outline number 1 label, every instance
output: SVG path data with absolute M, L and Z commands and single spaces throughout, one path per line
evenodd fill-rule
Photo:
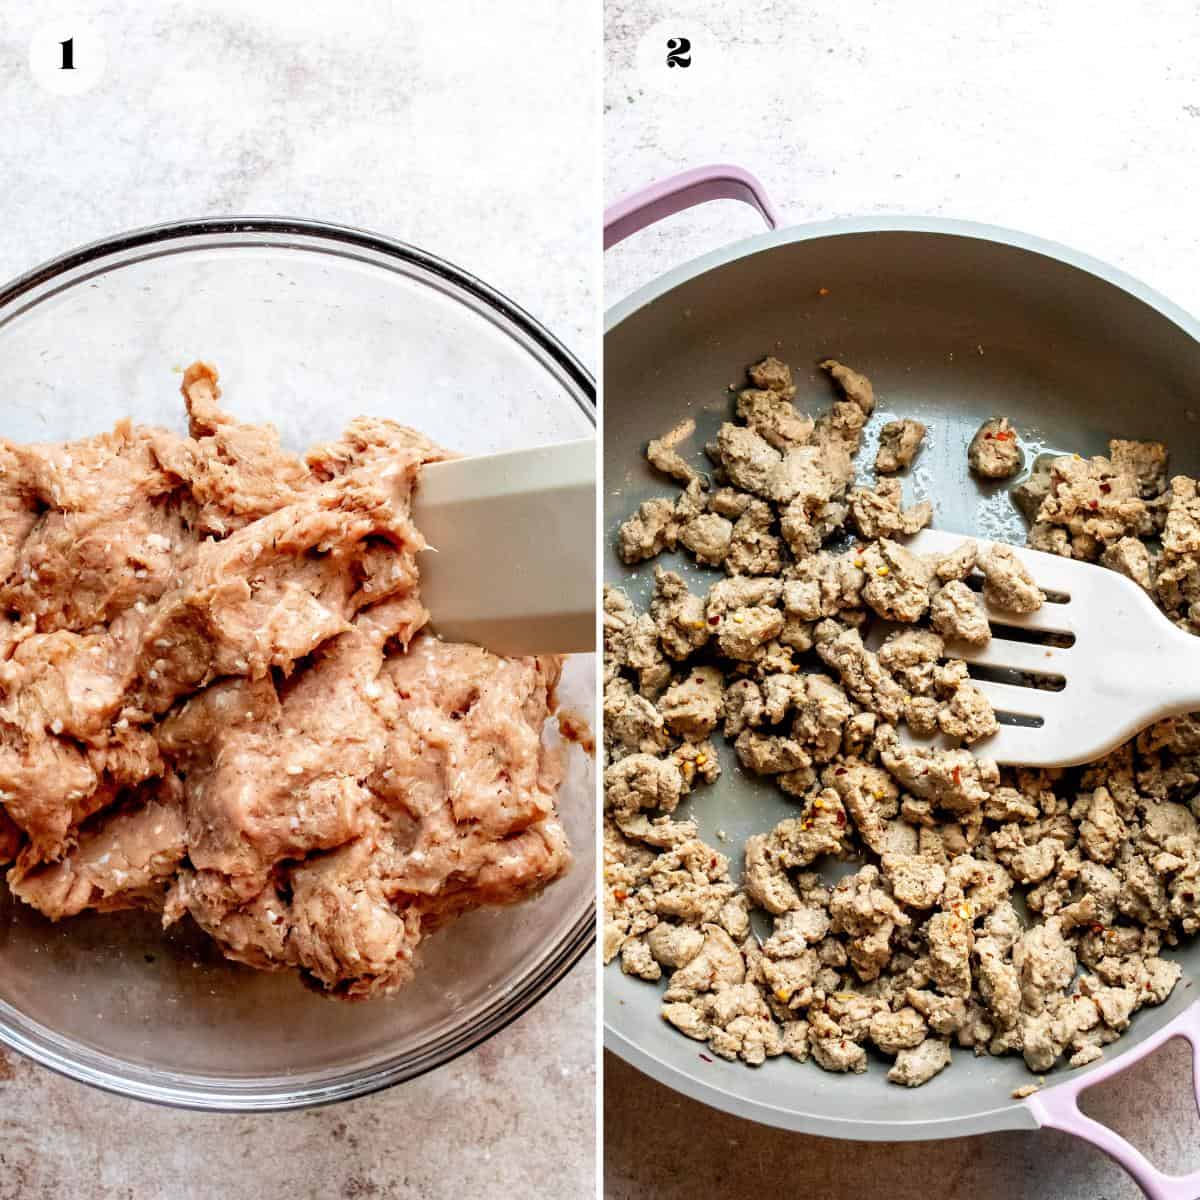
M 65 97 L 81 95 L 96 86 L 104 78 L 106 66 L 106 49 L 101 31 L 93 21 L 80 14 L 64 14 L 42 25 L 34 34 L 29 45 L 29 66 L 33 82 L 48 93 Z

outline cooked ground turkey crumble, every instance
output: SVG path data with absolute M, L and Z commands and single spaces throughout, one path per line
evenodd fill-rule
M 929 503 L 904 508 L 900 481 L 886 476 L 911 464 L 925 431 L 917 422 L 895 421 L 883 429 L 874 488 L 853 487 L 853 459 L 875 402 L 870 380 L 840 362 L 825 361 L 838 397 L 815 421 L 796 410 L 790 368 L 770 357 L 749 369 L 750 382 L 710 446 L 711 480 L 694 469 L 678 451 L 695 427 L 687 421 L 650 446 L 650 462 L 685 486 L 682 495 L 645 502 L 618 531 L 617 552 L 630 565 L 679 548 L 727 574 L 701 595 L 660 565 L 647 613 L 613 587 L 604 595 L 606 772 L 604 959 L 647 981 L 665 980 L 663 1018 L 722 1057 L 758 1064 L 781 1053 L 837 1072 L 864 1072 L 870 1047 L 891 1060 L 890 1081 L 918 1087 L 951 1064 L 954 1043 L 980 1054 L 1021 1054 L 1031 1071 L 1090 1063 L 1125 1030 L 1137 1009 L 1166 1000 L 1181 970 L 1159 952 L 1200 928 L 1200 722 L 1187 715 L 1158 723 L 1099 762 L 1068 770 L 1003 769 L 969 748 L 996 730 L 996 717 L 952 647 L 985 644 L 990 635 L 985 605 L 1018 614 L 1037 610 L 1044 598 L 1011 550 L 1002 546 L 981 557 L 973 540 L 934 560 L 907 551 L 902 540 L 931 521 Z M 1166 479 L 1166 450 L 1159 444 L 1113 440 L 1108 457 L 1041 460 L 1013 496 L 1031 520 L 1030 545 L 1106 564 L 1136 579 L 1181 626 L 1200 633 L 1200 494 L 1191 478 Z M 795 815 L 747 839 L 737 867 L 674 811 L 690 792 L 719 778 L 717 732 L 732 744 L 743 771 L 767 777 L 795 804 Z M 998 417 L 983 425 L 971 447 L 971 468 L 993 479 L 1013 474 L 1023 460 L 1015 431 Z M 874 652 L 862 638 L 877 617 L 899 624 Z M 949 750 L 913 746 L 897 732 L 953 738 Z M 770 919 L 769 937 L 751 932 L 753 909 Z M 826 544 L 848 530 L 856 539 L 835 553 Z
M 566 838 L 555 809 L 563 763 L 542 741 L 562 663 L 556 658 L 507 659 L 421 633 L 430 616 L 421 603 L 416 555 L 425 545 L 408 512 L 422 465 L 447 456 L 420 434 L 388 421 L 359 417 L 339 440 L 298 457 L 281 450 L 274 429 L 238 423 L 220 409 L 216 370 L 197 362 L 183 376 L 190 436 L 122 422 L 113 432 L 67 444 L 17 445 L 0 441 L 0 763 L 0 857 L 12 894 L 55 920 L 90 909 L 155 908 L 167 925 L 188 914 L 233 959 L 261 969 L 297 968 L 307 982 L 335 996 L 360 997 L 392 992 L 410 980 L 420 939 L 466 909 L 528 897 L 559 876 L 570 863 Z

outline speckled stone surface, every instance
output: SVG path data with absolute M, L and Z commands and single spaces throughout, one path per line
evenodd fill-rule
M 905 1143 L 856 1143 L 786 1133 L 711 1110 L 646 1078 L 611 1053 L 605 1053 L 605 1195 L 608 1200 L 690 1200 L 698 1194 L 726 1197 L 799 1197 L 810 1200 L 877 1197 L 896 1200 L 1132 1200 L 1142 1194 L 1123 1171 L 1092 1147 L 1054 1131 Z M 1091 1114 L 1124 1134 L 1166 1171 L 1182 1172 L 1200 1166 L 1200 1123 L 1186 1091 L 1188 1070 L 1185 1052 L 1171 1044 L 1156 1057 L 1135 1067 L 1117 1083 L 1097 1090 Z
M 1200 184 L 1200 11 L 1185 3 L 1088 6 L 1078 1 L 992 0 L 966 6 L 947 0 L 879 0 L 704 4 L 682 0 L 608 0 L 606 8 L 605 201 L 683 168 L 725 160 L 747 167 L 761 177 L 786 224 L 858 214 L 930 213 L 1014 227 L 1061 241 L 1121 266 L 1192 311 L 1200 311 L 1200 246 L 1191 214 Z M 1137 1197 L 1133 1183 L 1101 1154 L 1058 1133 L 1009 1134 L 924 1144 L 852 1144 L 781 1133 L 711 1111 L 646 1079 L 611 1055 L 606 1055 L 606 1194 L 614 1199 L 711 1195 L 838 1197 L 1042 1197 L 1060 1200 Z M 1094 1113 L 1134 1139 L 1164 1170 L 1200 1167 L 1200 1143 L 1186 1057 L 1167 1050 L 1097 1093 Z M 762 230 L 756 212 L 726 200 L 677 216 L 609 251 L 605 266 L 606 305 L 689 258 Z M 665 53 L 638 54 L 645 33 L 665 20 L 659 34 L 693 38 L 693 70 L 706 70 L 702 88 L 665 67 Z
M 1095 6 L 1079 0 L 982 0 L 968 9 L 952 0 L 877 0 L 707 4 L 699 0 L 609 0 L 606 7 L 605 202 L 676 170 L 709 162 L 735 161 L 760 176 L 786 223 L 891 212 L 941 215 L 1014 227 L 1063 242 L 1123 267 L 1191 311 L 1200 310 L 1200 248 L 1190 216 L 1200 175 L 1200 12 L 1184 1 Z M 605 275 L 606 305 L 686 259 L 763 229 L 755 211 L 725 200 L 674 218 L 608 252 Z M 636 52 L 643 33 L 665 18 L 681 33 L 699 16 L 712 36 L 717 63 L 697 89 L 655 56 L 653 70 L 638 69 Z
M 460 263 L 531 310 L 592 367 L 599 268 L 595 255 L 597 62 L 562 51 L 599 37 L 598 9 L 546 0 L 524 5 L 520 22 L 503 10 L 460 0 L 417 6 L 383 2 L 250 5 L 238 0 L 145 5 L 112 0 L 81 5 L 105 38 L 109 64 L 96 89 L 79 98 L 55 98 L 33 84 L 25 61 L 41 5 L 9 5 L 0 28 L 0 219 L 0 277 L 5 279 L 75 245 L 128 228 L 185 216 L 247 212 L 319 217 L 395 235 Z M 0 1200 L 173 1200 L 362 1197 L 591 1196 L 594 1186 L 594 972 L 586 962 L 525 1017 L 478 1050 L 430 1076 L 375 1097 L 314 1112 L 252 1118 L 177 1113 L 104 1096 L 0 1052 Z

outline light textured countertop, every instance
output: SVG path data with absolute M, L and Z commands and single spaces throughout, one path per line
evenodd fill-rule
M 587 58 L 567 57 L 562 47 L 598 37 L 599 17 L 584 6 L 541 0 L 523 6 L 522 18 L 462 0 L 430 5 L 208 2 L 139 4 L 112 0 L 80 5 L 103 35 L 109 60 L 102 80 L 85 96 L 60 99 L 34 85 L 25 59 L 40 5 L 7 5 L 0 33 L 1 280 L 88 240 L 144 224 L 204 214 L 261 213 L 319 217 L 400 237 L 461 264 L 526 307 L 593 367 L 597 286 L 594 146 L 583 132 L 595 129 L 598 66 Z M 432 1075 L 372 1098 L 317 1111 L 258 1118 L 198 1115 L 152 1108 L 97 1093 L 0 1052 L 0 1200 L 129 1200 L 306 1197 L 590 1196 L 595 1183 L 593 969 L 585 962 L 531 1012 L 481 1048 Z
M 670 173 L 708 162 L 736 162 L 759 175 L 787 224 L 858 214 L 937 214 L 1013 227 L 1063 242 L 1124 268 L 1194 313 L 1200 310 L 1200 246 L 1193 217 L 1200 184 L 1200 11 L 1186 3 L 1107 5 L 1021 0 L 964 5 L 948 0 L 880 0 L 705 4 L 680 0 L 608 0 L 606 23 L 605 202 Z M 926 1144 L 851 1144 L 782 1133 L 711 1111 L 646 1079 L 611 1055 L 606 1055 L 606 1193 L 609 1197 L 760 1196 L 858 1197 L 879 1191 L 897 1200 L 935 1195 L 979 1199 L 1019 1196 L 1085 1200 L 1138 1196 L 1133 1183 L 1099 1153 L 1056 1133 L 1010 1134 Z M 1200 1167 L 1200 1141 L 1186 1058 L 1169 1048 L 1097 1093 L 1097 1109 L 1167 1171 Z M 606 304 L 675 265 L 763 228 L 753 210 L 726 200 L 677 216 L 609 251 L 605 267 Z M 697 81 L 638 48 L 648 30 L 664 20 L 654 35 L 691 37 Z

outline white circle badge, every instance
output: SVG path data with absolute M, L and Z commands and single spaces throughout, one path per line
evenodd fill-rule
M 656 22 L 640 36 L 637 44 L 634 63 L 639 83 L 648 90 L 684 96 L 691 96 L 710 91 L 720 80 L 723 70 L 724 49 L 708 28 L 691 18 L 671 18 Z
M 29 65 L 35 81 L 51 93 L 62 96 L 79 95 L 93 88 L 103 75 L 106 63 L 106 55 L 103 40 L 93 24 L 84 19 L 67 16 L 55 19 L 39 27 L 31 40 L 29 50 Z

